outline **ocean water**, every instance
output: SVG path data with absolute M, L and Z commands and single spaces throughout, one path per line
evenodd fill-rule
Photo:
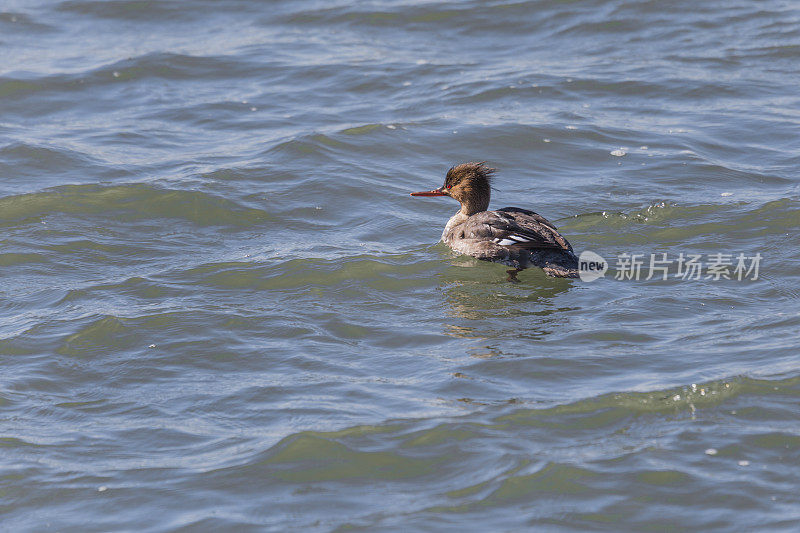
M 800 186 L 800 7 L 793 0 L 660 2 L 650 0 L 422 1 L 4 0 L 0 8 L 0 525 L 3 531 L 403 531 L 642 530 L 797 531 L 800 527 Z M 440 186 L 449 166 L 472 159 L 498 168 L 491 205 L 531 208 L 555 222 L 577 251 L 593 250 L 611 265 L 603 278 L 590 282 L 547 278 L 541 271 L 526 270 L 517 285 L 505 281 L 505 267 L 454 255 L 437 240 L 457 205 L 448 198 L 411 198 L 407 193 Z M 677 257 L 700 256 L 701 278 L 679 274 Z M 740 254 L 759 269 L 737 279 L 733 271 Z M 671 260 L 666 278 L 648 268 L 652 257 Z M 643 262 L 639 279 L 623 260 L 635 253 Z M 714 257 L 731 279 L 713 275 Z

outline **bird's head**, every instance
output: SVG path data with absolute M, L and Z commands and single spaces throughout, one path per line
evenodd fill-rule
M 482 162 L 468 162 L 451 167 L 446 174 L 444 185 L 437 189 L 411 193 L 412 196 L 449 196 L 461 202 L 461 212 L 469 216 L 475 213 L 487 210 L 490 198 L 490 180 L 496 169 L 487 166 Z

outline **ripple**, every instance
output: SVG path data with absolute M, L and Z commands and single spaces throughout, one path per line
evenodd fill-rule
M 27 32 L 44 33 L 53 31 L 53 27 L 47 24 L 42 23 L 36 20 L 27 14 L 20 12 L 11 12 L 5 11 L 0 13 L 0 24 L 7 32 Z
M 684 526 L 689 523 L 673 513 L 656 517 L 676 505 L 698 505 L 725 508 L 721 500 L 699 503 L 712 487 L 718 498 L 735 497 L 740 505 L 751 509 L 747 521 L 768 516 L 768 508 L 757 503 L 766 494 L 790 495 L 791 473 L 738 475 L 739 457 L 755 455 L 752 445 L 768 450 L 795 448 L 791 435 L 751 428 L 743 441 L 726 431 L 712 436 L 690 422 L 724 417 L 730 426 L 743 427 L 748 421 L 732 414 L 758 397 L 774 397 L 769 417 L 790 424 L 778 407 L 797 395 L 798 377 L 773 381 L 744 378 L 639 394 L 618 393 L 545 409 L 504 408 L 505 415 L 469 416 L 432 426 L 423 420 L 402 421 L 393 425 L 357 426 L 334 432 L 303 432 L 287 437 L 267 450 L 247 457 L 242 464 L 212 471 L 207 479 L 213 486 L 228 487 L 245 474 L 297 489 L 285 504 L 291 506 L 312 495 L 315 501 L 343 508 L 341 513 L 328 514 L 328 520 L 345 520 L 360 527 L 385 526 L 411 513 L 418 520 L 447 520 L 464 524 L 480 515 L 506 525 L 558 524 L 572 527 L 602 524 L 622 513 L 636 523 L 648 521 Z M 398 491 L 424 482 L 428 490 L 427 498 L 404 498 L 382 507 L 380 515 L 367 512 L 355 515 L 345 510 L 365 495 L 362 480 L 378 481 Z M 486 461 L 485 442 L 502 440 L 506 455 Z M 644 493 L 674 495 L 654 508 L 636 495 Z M 733 437 L 739 446 L 721 446 L 723 452 L 711 458 L 704 453 L 708 443 L 723 444 Z M 704 477 L 713 472 L 728 479 L 730 490 L 715 487 Z M 679 458 L 659 445 L 664 443 L 695 451 Z M 507 509 L 522 504 L 533 510 L 535 519 L 527 514 L 507 513 Z M 731 525 L 731 519 L 708 518 L 706 524 Z M 573 435 L 573 442 L 557 441 L 562 431 Z M 553 499 L 563 503 L 553 509 Z M 313 513 L 304 520 L 314 521 Z
M 41 254 L 31 253 L 15 253 L 0 253 L 0 266 L 8 266 L 33 263 L 40 263 L 49 261 L 46 257 Z
M 8 172 L 12 167 L 18 176 L 37 177 L 54 169 L 59 169 L 63 172 L 72 173 L 90 172 L 102 163 L 85 153 L 59 147 L 18 143 L 13 143 L 0 148 L 0 168 Z
M 40 192 L 0 198 L 0 224 L 9 225 L 28 220 L 37 220 L 55 213 L 63 213 L 79 217 L 86 216 L 112 217 L 118 220 L 134 220 L 160 218 L 173 218 L 182 219 L 200 226 L 249 226 L 274 220 L 273 216 L 261 209 L 245 207 L 231 200 L 198 191 L 169 189 L 145 184 L 126 184 L 122 185 L 73 185 L 57 187 Z
M 61 2 L 58 6 L 58 10 L 107 19 L 132 20 L 144 21 L 165 20 L 181 21 L 195 18 L 198 16 L 190 10 L 184 8 L 183 2 L 175 1 L 166 1 L 155 3 L 143 0 L 103 0 L 99 1 L 85 0 L 69 0 Z
M 695 3 L 691 9 L 669 8 L 654 0 L 348 3 L 181 0 L 14 2 L 0 14 L 0 198 L 0 331 L 3 527 L 15 531 L 104 529 L 383 530 L 791 530 L 798 521 L 797 339 L 800 274 L 797 126 L 798 9 L 785 1 Z M 500 168 L 491 204 L 528 206 L 554 221 L 578 250 L 592 250 L 612 262 L 622 253 L 762 254 L 759 280 L 614 279 L 615 270 L 595 283 L 551 279 L 531 268 L 509 285 L 502 266 L 457 256 L 437 240 L 455 202 L 411 199 L 408 191 L 438 186 L 451 164 L 480 158 Z
M 68 102 L 64 102 L 66 97 L 73 94 L 91 94 L 94 89 L 112 87 L 124 88 L 127 83 L 154 79 L 161 80 L 175 80 L 214 79 L 223 74 L 227 76 L 239 74 L 245 76 L 252 72 L 254 65 L 244 58 L 231 59 L 219 56 L 196 56 L 163 52 L 154 52 L 147 54 L 122 60 L 95 68 L 72 72 L 44 75 L 33 75 L 29 74 L 22 78 L 8 74 L 0 77 L 0 95 L 8 101 L 23 100 L 37 97 L 40 92 L 53 96 L 57 94 L 57 103 L 65 107 Z M 26 110 L 11 108 L 16 113 L 22 113 Z

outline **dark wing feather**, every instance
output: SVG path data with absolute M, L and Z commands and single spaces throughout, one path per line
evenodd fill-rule
M 514 207 L 505 207 L 498 210 L 499 212 L 515 214 L 522 214 L 528 216 L 532 218 L 541 224 L 547 226 L 553 230 L 557 230 L 557 227 L 552 223 L 542 216 L 532 211 L 520 208 Z
M 464 233 L 466 238 L 491 240 L 499 245 L 512 248 L 531 249 L 539 249 L 546 248 L 555 249 L 572 250 L 571 246 L 565 238 L 558 233 L 555 226 L 542 216 L 524 209 L 507 207 L 496 211 L 488 211 L 474 214 L 465 222 Z

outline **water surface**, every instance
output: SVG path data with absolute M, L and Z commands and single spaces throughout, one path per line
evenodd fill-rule
M 798 356 L 800 237 L 800 92 L 800 11 L 792 1 L 663 3 L 651 1 L 334 2 L 9 0 L 0 9 L 0 439 L 0 524 L 9 531 L 428 530 L 796 530 L 800 525 L 800 366 Z M 539 271 L 525 270 L 518 285 L 505 282 L 504 267 L 455 256 L 436 240 L 456 206 L 451 200 L 410 198 L 407 192 L 439 186 L 452 163 L 482 159 L 498 169 L 492 205 L 530 207 L 555 222 L 577 251 L 591 250 L 610 260 L 626 254 L 761 254 L 759 279 L 615 279 L 615 269 L 593 283 L 548 278 Z

